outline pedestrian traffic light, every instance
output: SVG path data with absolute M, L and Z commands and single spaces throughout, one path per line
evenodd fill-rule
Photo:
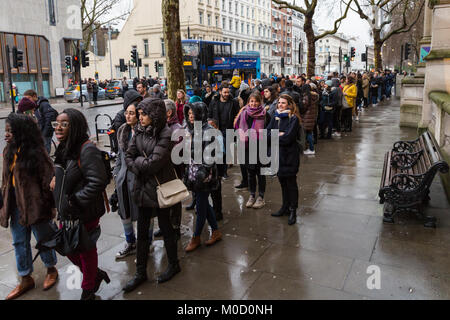
M 348 58 L 346 62 L 346 67 L 350 67 L 350 61 Z
M 14 45 L 13 50 L 13 66 L 14 68 L 18 68 L 23 67 L 23 51 L 18 49 Z
M 407 60 L 411 51 L 411 45 L 409 43 L 405 43 L 405 60 Z
M 361 60 L 362 62 L 366 62 L 367 60 L 367 58 L 366 53 L 362 53 L 361 56 Z
M 344 60 L 345 62 L 349 61 L 348 55 L 346 54 L 344 54 Z
M 138 58 L 138 67 L 142 67 L 142 59 L 140 58 Z
M 72 57 L 70 55 L 66 55 L 65 58 L 65 64 L 66 70 L 67 72 L 71 72 L 72 68 Z
M 154 64 L 155 70 L 155 72 L 158 72 L 159 68 L 159 62 L 157 61 L 156 60 Z
M 124 59 L 120 59 L 119 61 L 120 67 L 120 72 L 124 72 L 128 70 L 128 66 L 125 63 Z
M 137 49 L 135 48 L 133 48 L 131 52 L 131 59 L 132 63 L 136 65 L 138 61 L 138 56 Z
M 355 51 L 356 51 L 354 47 L 351 47 L 351 58 L 354 58 L 355 56 Z

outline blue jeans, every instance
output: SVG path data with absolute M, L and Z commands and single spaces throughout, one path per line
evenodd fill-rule
M 218 229 L 216 218 L 213 209 L 209 203 L 208 196 L 209 198 L 209 192 L 196 192 L 196 206 L 197 216 L 194 236 L 200 236 L 206 220 L 207 220 L 213 231 Z
M 30 275 L 33 271 L 32 254 L 30 240 L 31 242 L 31 233 L 32 231 L 37 242 L 38 242 L 48 235 L 51 231 L 50 226 L 50 222 L 44 222 L 33 225 L 29 227 L 24 226 L 19 223 L 19 219 L 20 213 L 18 208 L 16 207 L 11 218 L 11 229 L 13 241 L 13 245 L 15 250 L 16 262 L 19 276 L 23 276 Z M 47 268 L 54 267 L 57 263 L 56 255 L 54 250 L 40 252 L 41 259 Z
M 386 90 L 385 88 L 386 92 L 386 97 L 388 98 L 392 97 L 391 96 L 392 85 L 388 84 L 386 84 Z
M 306 139 L 309 145 L 309 150 L 314 151 L 314 141 L 313 132 L 311 131 L 307 131 L 306 134 Z M 331 115 L 331 122 L 332 120 L 332 113 Z M 332 127 L 330 127 L 330 133 Z
M 378 101 L 377 96 L 378 95 L 372 94 L 372 98 L 371 96 L 372 100 L 372 104 L 377 104 Z

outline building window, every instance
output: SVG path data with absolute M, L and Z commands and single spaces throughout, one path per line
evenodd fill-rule
M 149 70 L 149 66 L 150 65 L 146 64 L 144 66 L 144 72 L 146 77 L 148 77 L 150 74 Z
M 165 54 L 165 45 L 164 40 L 165 39 L 161 38 L 161 56 L 163 56 L 164 58 Z
M 232 10 L 232 3 L 233 2 L 229 1 L 229 11 L 231 14 Z
M 49 17 L 49 21 L 50 25 L 55 26 L 56 26 L 56 17 L 55 4 L 55 0 L 48 0 Z
M 148 39 L 144 39 L 144 57 L 148 57 L 149 55 Z
M 241 23 L 241 33 L 244 33 L 244 23 Z
M 208 26 L 211 26 L 211 14 L 208 14 L 207 16 L 207 20 Z
M 199 13 L 199 24 L 203 25 L 204 24 L 203 19 L 203 13 L 201 10 Z
M 233 27 L 232 19 L 229 19 L 229 30 L 232 31 Z
M 226 18 L 223 18 L 222 25 L 222 27 L 225 31 L 226 27 Z
M 219 25 L 219 16 L 215 16 L 215 25 L 218 29 Z

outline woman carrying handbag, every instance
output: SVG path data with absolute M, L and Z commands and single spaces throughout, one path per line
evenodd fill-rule
M 62 227 L 82 223 L 82 227 L 91 235 L 96 236 L 89 239 L 95 244 L 88 249 L 83 249 L 68 255 L 69 260 L 74 264 L 79 267 L 83 275 L 81 300 L 95 300 L 95 294 L 98 290 L 102 281 L 111 282 L 106 272 L 98 268 L 98 255 L 95 243 L 100 234 L 100 218 L 105 212 L 104 191 L 108 183 L 107 173 L 100 150 L 89 140 L 87 120 L 81 112 L 75 109 L 69 108 L 60 113 L 52 125 L 55 129 L 55 135 L 60 143 L 55 151 L 55 179 L 52 183 L 53 191 Z
M 177 178 L 171 159 L 171 150 L 173 146 L 171 139 L 171 131 L 167 125 L 166 107 L 163 99 L 147 98 L 138 104 L 139 122 L 126 153 L 125 161 L 129 170 L 135 174 L 136 178 L 134 194 L 134 199 L 139 209 L 138 221 L 136 274 L 122 289 L 126 292 L 131 292 L 147 280 L 147 263 L 149 251 L 149 226 L 152 218 L 158 217 L 159 226 L 162 232 L 169 264 L 167 270 L 156 279 L 158 283 L 166 282 L 181 271 L 178 260 L 175 231 L 170 220 L 170 207 L 161 207 L 158 197 L 158 190 L 160 186 Z

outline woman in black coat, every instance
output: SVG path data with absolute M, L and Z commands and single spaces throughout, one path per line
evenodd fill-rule
M 271 216 L 277 217 L 289 214 L 288 225 L 296 224 L 296 210 L 298 207 L 298 188 L 296 176 L 298 172 L 300 163 L 300 150 L 298 140 L 300 130 L 301 120 L 299 112 L 293 99 L 288 94 L 282 94 L 279 99 L 278 107 L 271 121 L 267 127 L 269 142 L 272 129 L 279 129 L 279 169 L 277 174 L 282 190 L 282 208 Z
M 211 238 L 204 244 L 211 245 L 222 239 L 222 235 L 218 228 L 216 217 L 215 213 L 208 200 L 211 191 L 218 189 L 218 175 L 216 163 L 208 164 L 203 158 L 201 164 L 194 164 L 195 145 L 194 122 L 197 121 L 202 123 L 201 132 L 201 137 L 203 137 L 205 131 L 215 129 L 208 123 L 205 115 L 207 111 L 206 105 L 202 102 L 197 102 L 192 104 L 186 104 L 185 113 L 187 128 L 192 137 L 191 148 L 191 161 L 186 167 L 184 178 L 185 183 L 188 189 L 195 192 L 195 196 L 197 216 L 193 237 L 188 245 L 185 249 L 186 252 L 191 252 L 201 245 L 201 241 L 200 237 L 206 219 L 210 225 L 212 230 Z M 212 142 L 202 140 L 202 156 L 206 147 Z
M 108 177 L 100 150 L 89 140 L 87 120 L 79 110 L 69 108 L 59 114 L 54 124 L 56 137 L 60 143 L 55 151 L 55 179 L 54 194 L 60 220 L 80 220 L 84 225 L 87 231 L 92 234 L 96 234 L 97 240 L 100 233 L 99 219 L 105 212 L 105 206 L 103 193 L 108 183 Z M 83 290 L 81 300 L 94 300 L 102 280 L 109 282 L 109 278 L 106 273 L 98 268 L 98 256 L 96 246 L 90 250 L 67 256 L 71 261 L 80 268 L 83 274 L 83 281 L 81 286 Z
M 140 123 L 136 128 L 135 133 L 128 147 L 125 160 L 128 169 L 135 174 L 136 178 L 134 193 L 134 199 L 139 209 L 138 219 L 137 252 L 136 273 L 133 279 L 127 283 L 123 290 L 129 293 L 147 280 L 147 264 L 149 249 L 149 226 L 152 218 L 158 217 L 159 226 L 162 232 L 166 249 L 169 265 L 166 271 L 157 278 L 158 284 L 169 280 L 180 271 L 178 259 L 175 233 L 170 220 L 170 208 L 159 208 L 157 196 L 157 185 L 176 179 L 175 171 L 171 159 L 171 150 L 173 146 L 171 139 L 171 131 L 167 125 L 166 107 L 163 100 L 154 98 L 145 98 L 138 106 Z

